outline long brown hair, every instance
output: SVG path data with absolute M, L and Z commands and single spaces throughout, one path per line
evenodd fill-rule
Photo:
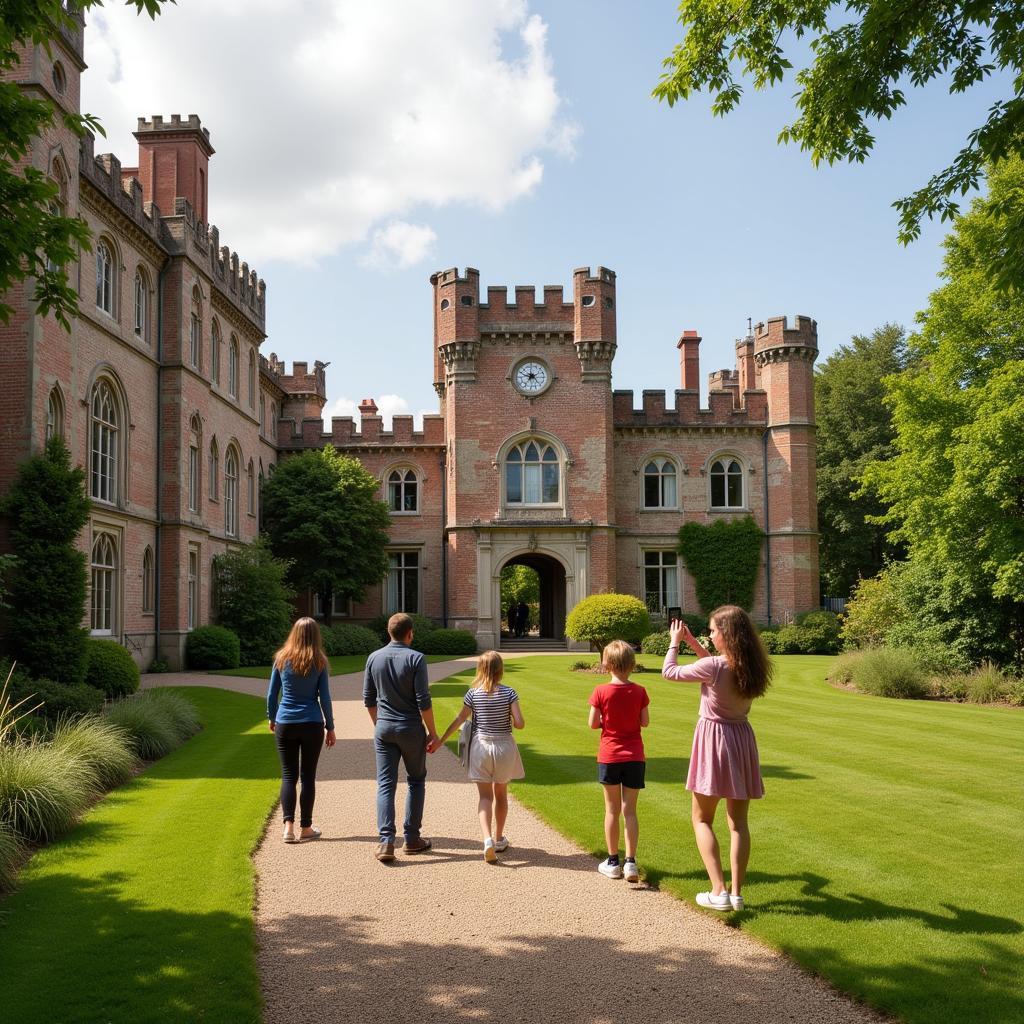
M 714 610 L 709 618 L 717 628 L 719 635 L 716 645 L 720 648 L 735 676 L 738 688 L 743 695 L 752 698 L 763 696 L 771 681 L 773 667 L 756 628 L 745 610 L 736 605 L 725 605 Z
M 481 690 L 485 693 L 490 694 L 500 682 L 503 676 L 503 661 L 500 655 L 495 651 L 485 651 L 478 658 L 476 674 L 472 686 Z
M 280 670 L 284 669 L 286 662 L 290 662 L 293 671 L 301 675 L 307 675 L 314 666 L 320 671 L 327 665 L 327 658 L 324 651 L 320 629 L 316 621 L 309 617 L 302 617 L 295 622 L 284 645 L 275 655 L 274 666 Z

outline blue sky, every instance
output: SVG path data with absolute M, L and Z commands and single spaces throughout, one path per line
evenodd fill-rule
M 104 119 L 113 149 L 130 165 L 136 114 L 199 112 L 218 152 L 211 164 L 211 219 L 268 282 L 268 339 L 263 348 L 286 359 L 328 360 L 329 410 L 347 414 L 363 397 L 374 397 L 385 411 L 433 411 L 430 272 L 451 266 L 479 268 L 482 285 L 563 284 L 570 294 L 572 268 L 601 263 L 618 274 L 618 343 L 613 386 L 635 390 L 678 387 L 677 338 L 684 328 L 702 333 L 702 372 L 733 364 L 733 340 L 745 333 L 747 319 L 802 312 L 817 318 L 822 357 L 851 337 L 892 320 L 909 326 L 935 286 L 945 226 L 926 224 L 920 242 L 900 247 L 892 203 L 947 164 L 1006 83 L 989 83 L 965 97 L 950 97 L 941 86 L 911 91 L 909 108 L 878 129 L 875 153 L 865 165 L 812 168 L 805 153 L 776 143 L 777 132 L 794 116 L 790 84 L 759 95 L 749 88 L 737 112 L 713 119 L 706 95 L 671 109 L 650 97 L 663 59 L 681 35 L 672 3 L 625 5 L 597 0 L 481 0 L 473 7 L 440 1 L 429 8 L 450 14 L 441 42 L 416 36 L 417 4 L 394 0 L 366 16 L 361 5 L 305 0 L 283 36 L 268 0 L 223 0 L 215 16 L 195 0 L 183 0 L 153 26 L 110 8 L 86 36 L 84 106 Z M 177 40 L 198 37 L 191 82 L 161 71 L 160 59 L 190 64 Z M 395 146 L 394 111 L 407 105 L 408 139 Z M 259 234 L 252 226 L 270 209 L 281 219 Z M 337 37 L 322 31 L 328 8 Z M 359 38 L 349 53 L 342 44 L 347 34 Z M 479 62 L 461 74 L 464 55 Z

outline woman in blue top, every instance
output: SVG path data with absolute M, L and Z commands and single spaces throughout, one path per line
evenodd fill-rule
M 267 697 L 267 710 L 270 729 L 275 735 L 282 768 L 282 781 L 280 795 L 284 825 L 284 843 L 320 838 L 321 830 L 312 826 L 316 770 L 321 748 L 334 746 L 336 739 L 329 683 L 329 664 L 323 648 L 319 627 L 315 620 L 305 616 L 295 622 L 285 644 L 276 654 Z M 300 833 L 295 832 L 296 782 L 301 781 L 300 814 Z

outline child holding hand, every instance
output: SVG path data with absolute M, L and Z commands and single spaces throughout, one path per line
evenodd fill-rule
M 596 687 L 590 698 L 589 725 L 602 731 L 598 754 L 598 779 L 604 788 L 605 808 L 605 830 L 608 858 L 599 864 L 598 869 L 606 877 L 636 882 L 640 880 L 636 859 L 638 833 L 637 802 L 640 790 L 645 788 L 645 757 L 641 730 L 649 724 L 649 698 L 646 690 L 628 679 L 636 664 L 634 652 L 629 644 L 617 639 L 604 648 L 602 662 L 611 675 L 609 682 Z M 619 865 L 619 817 L 625 823 L 625 865 Z

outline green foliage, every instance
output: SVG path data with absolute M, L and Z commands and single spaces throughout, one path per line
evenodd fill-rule
M 670 642 L 670 633 L 666 630 L 649 634 L 642 639 L 641 646 L 641 653 L 656 655 L 663 658 L 667 653 Z
M 13 888 L 17 869 L 23 858 L 25 851 L 23 842 L 11 826 L 0 822 L 0 892 L 8 891 Z
M 133 693 L 138 689 L 140 677 L 139 669 L 127 650 L 114 640 L 89 638 L 86 649 L 87 655 L 86 683 L 102 692 L 109 698 L 117 698 Z
M 892 456 L 894 432 L 891 412 L 884 402 L 884 378 L 905 369 L 909 360 L 904 328 L 889 323 L 867 336 L 854 336 L 849 344 L 841 346 L 816 368 L 815 383 L 817 486 L 822 581 L 827 594 L 847 596 L 859 578 L 877 575 L 887 561 L 903 557 L 902 547 L 888 541 L 885 529 L 875 519 L 887 510 L 873 490 L 862 488 L 861 476 L 866 465 Z
M 413 621 L 414 641 L 413 646 L 417 649 L 417 640 L 421 640 L 425 635 L 438 627 L 436 623 L 429 617 L 413 613 L 410 617 Z M 367 627 L 380 637 L 382 645 L 391 641 L 387 631 L 387 623 L 390 617 L 389 615 L 382 615 L 376 617 L 369 622 Z
M 248 665 L 263 664 L 272 660 L 274 653 L 282 646 L 291 626 L 293 592 L 285 583 L 290 563 L 274 557 L 266 538 L 260 538 L 254 543 L 231 549 L 215 558 L 213 564 L 218 624 L 232 630 L 239 638 L 241 663 Z
M 82 625 L 86 593 L 86 556 L 75 548 L 75 541 L 88 520 L 90 505 L 84 490 L 84 471 L 79 467 L 72 467 L 68 450 L 60 436 L 49 440 L 44 451 L 20 464 L 14 483 L 0 505 L 0 512 L 9 519 L 12 545 L 18 553 L 10 584 L 9 647 L 24 670 L 65 683 L 82 683 L 86 671 L 85 634 Z
M 68 830 L 94 794 L 93 779 L 78 763 L 47 743 L 35 741 L 0 744 L 0 822 L 31 842 L 48 841 Z
M 864 651 L 853 665 L 851 682 L 860 691 L 882 697 L 917 699 L 925 697 L 928 692 L 927 673 L 912 650 L 902 649 L 877 648 Z
M 738 4 L 733 0 L 680 0 L 678 16 L 686 37 L 663 63 L 666 69 L 653 94 L 671 105 L 707 88 L 712 94 L 712 112 L 722 116 L 737 107 L 743 90 L 735 75 L 749 75 L 757 91 L 781 83 L 792 66 L 784 51 L 785 42 L 813 56 L 795 75 L 797 120 L 781 129 L 778 141 L 796 143 L 811 156 L 812 163 L 863 162 L 875 144 L 869 121 L 890 117 L 906 103 L 905 82 L 922 87 L 938 78 L 948 83 L 950 93 L 965 92 L 999 70 L 1014 82 L 1014 97 L 991 104 L 985 123 L 972 131 L 955 159 L 917 191 L 893 204 L 900 213 L 899 239 L 906 244 L 918 237 L 923 217 L 950 219 L 959 211 L 958 197 L 977 187 L 987 164 L 1024 149 L 1018 126 L 1024 67 L 1020 4 L 988 0 L 917 4 L 840 3 L 836 0 L 810 4 L 789 0 L 767 4 Z M 1024 282 L 1024 203 L 1008 204 L 992 281 L 1004 287 Z
M 359 655 L 370 654 L 382 645 L 377 633 L 367 627 L 346 623 L 323 628 L 322 633 L 326 653 L 331 657 L 347 655 Z
M 124 731 L 129 738 L 130 747 L 136 756 L 144 760 L 155 760 L 163 757 L 182 742 L 171 713 L 165 704 L 154 700 L 148 695 L 154 691 L 147 691 L 141 694 L 115 702 L 106 711 L 107 720 Z
M 621 639 L 631 643 L 639 643 L 650 630 L 649 614 L 644 602 L 635 596 L 611 593 L 593 595 L 582 600 L 572 609 L 567 617 L 565 631 L 568 637 L 579 642 L 588 642 L 595 648 L 600 650 L 613 639 Z
M 160 709 L 167 717 L 177 741 L 183 742 L 198 733 L 203 728 L 197 707 L 193 702 L 180 694 L 166 689 L 153 689 L 135 699 L 147 702 Z
M 1013 680 L 1007 685 L 1006 698 L 1009 703 L 1016 707 L 1024 707 L 1024 680 Z
M 391 521 L 386 504 L 377 498 L 379 483 L 356 459 L 338 453 L 330 444 L 323 449 L 304 452 L 282 460 L 263 488 L 264 524 L 275 556 L 290 561 L 289 582 L 298 590 L 310 589 L 320 594 L 326 625 L 330 625 L 334 594 L 360 601 L 367 587 L 380 582 L 388 569 L 385 551 Z
M 426 654 L 462 656 L 477 654 L 476 638 L 472 632 L 462 629 L 438 628 L 429 632 L 421 638 L 414 638 L 414 647 Z
M 240 663 L 240 640 L 231 630 L 221 626 L 210 625 L 198 627 L 186 635 L 186 658 L 189 668 L 201 669 L 238 668 Z
M 19 44 L 48 44 L 62 30 L 75 33 L 77 22 L 68 7 L 83 9 L 102 6 L 104 0 L 80 0 L 70 5 L 58 0 L 6 0 L 0 8 L 0 192 L 0 222 L 5 226 L 0 235 L 0 297 L 10 292 L 15 284 L 30 277 L 34 279 L 33 300 L 42 314 L 52 313 L 65 328 L 69 328 L 69 317 L 77 315 L 77 293 L 68 280 L 64 268 L 80 259 L 81 250 L 91 251 L 91 233 L 85 220 L 57 215 L 51 209 L 58 196 L 57 184 L 39 169 L 28 165 L 33 144 L 41 133 L 57 120 L 79 136 L 89 129 L 103 133 L 95 117 L 58 111 L 40 90 L 25 91 L 9 73 L 19 65 Z M 155 17 L 163 0 L 129 0 L 138 10 Z M 7 323 L 13 308 L 0 299 L 0 323 Z
M 103 707 L 104 699 L 103 692 L 85 683 L 65 684 L 42 678 L 33 679 L 26 674 L 15 672 L 12 680 L 13 692 L 17 699 L 27 698 L 26 708 L 34 708 L 33 717 L 52 723 L 61 718 L 98 712 Z
M 13 569 L 16 562 L 15 556 L 11 555 L 0 555 L 0 613 L 8 607 L 8 594 L 7 579 L 8 575 Z
M 736 604 L 748 610 L 752 608 L 764 534 L 751 516 L 729 521 L 718 519 L 708 525 L 691 520 L 680 529 L 678 550 L 695 582 L 697 601 L 706 615 L 722 604 Z
M 524 602 L 529 607 L 529 626 L 536 626 L 539 622 L 540 580 L 537 571 L 525 565 L 507 565 L 502 570 L 500 578 L 500 605 L 504 622 L 508 622 L 508 611 L 511 606 Z
M 77 719 L 60 721 L 53 732 L 49 745 L 64 757 L 69 764 L 75 764 L 90 780 L 90 788 L 97 793 L 116 787 L 130 778 L 137 765 L 137 761 L 130 747 L 126 733 L 107 719 L 92 714 Z
M 851 651 L 842 655 L 833 662 L 827 676 L 828 681 L 834 685 L 845 686 L 852 686 L 858 666 L 867 651 Z M 762 634 L 763 641 L 766 634 Z

